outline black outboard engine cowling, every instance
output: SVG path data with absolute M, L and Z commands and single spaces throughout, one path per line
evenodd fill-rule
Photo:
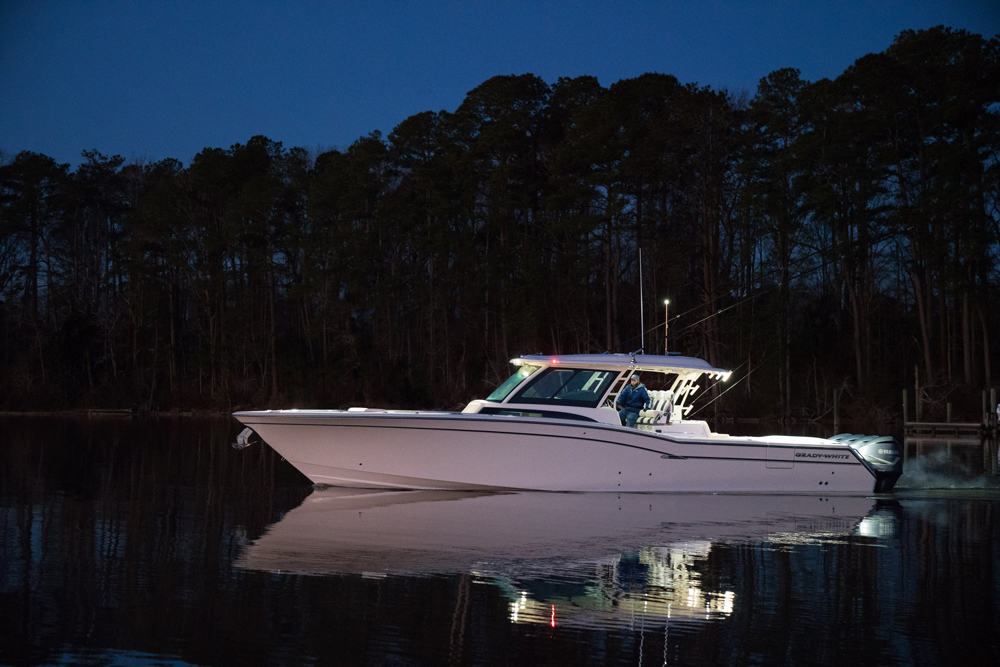
M 896 439 L 890 436 L 869 436 L 846 434 L 839 434 L 830 439 L 849 444 L 857 453 L 862 461 L 875 477 L 874 493 L 888 493 L 892 491 L 895 484 L 903 472 L 903 465 L 902 448 Z

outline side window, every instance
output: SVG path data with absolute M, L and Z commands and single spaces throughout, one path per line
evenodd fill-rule
M 597 392 L 601 387 L 605 386 L 607 380 L 610 375 L 610 372 L 586 371 L 582 371 L 575 374 L 565 386 L 565 392 L 574 394 L 579 393 L 593 394 Z

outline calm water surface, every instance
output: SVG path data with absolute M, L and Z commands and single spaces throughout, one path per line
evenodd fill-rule
M 1000 487 L 983 470 L 979 443 L 910 443 L 903 491 L 885 498 L 735 496 L 686 494 L 473 494 L 434 492 L 370 492 L 315 488 L 267 447 L 231 450 L 238 427 L 229 420 L 17 418 L 0 418 L 0 664 L 9 665 L 701 665 L 988 665 L 1000 654 Z

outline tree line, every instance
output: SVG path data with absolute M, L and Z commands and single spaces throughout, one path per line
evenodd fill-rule
M 7 409 L 86 406 L 144 409 L 370 405 L 456 407 L 507 376 L 507 359 L 525 353 L 662 352 L 669 298 L 668 348 L 736 370 L 719 405 L 724 412 L 813 419 L 828 413 L 834 388 L 858 411 L 893 409 L 901 388 L 919 386 L 930 411 L 962 395 L 978 415 L 978 391 L 997 381 L 1000 225 L 1000 40 L 941 27 L 901 33 L 884 52 L 864 56 L 834 80 L 805 81 L 796 69 L 779 69 L 762 79 L 753 97 L 682 82 L 655 72 L 602 87 L 594 77 L 561 78 L 551 85 L 531 74 L 492 77 L 470 92 L 456 111 L 424 111 L 404 120 L 386 137 L 375 131 L 345 149 L 314 154 L 259 135 L 227 149 L 206 147 L 186 166 L 172 158 L 149 164 L 87 150 L 75 171 L 44 155 L 24 151 L 0 164 L 0 407 Z

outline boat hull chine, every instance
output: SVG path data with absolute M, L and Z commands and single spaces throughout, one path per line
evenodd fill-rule
M 289 461 L 314 483 L 318 485 L 368 489 L 475 491 L 494 492 L 531 490 L 519 488 L 458 482 L 454 481 L 375 472 L 361 472 L 351 469 L 300 461 Z

